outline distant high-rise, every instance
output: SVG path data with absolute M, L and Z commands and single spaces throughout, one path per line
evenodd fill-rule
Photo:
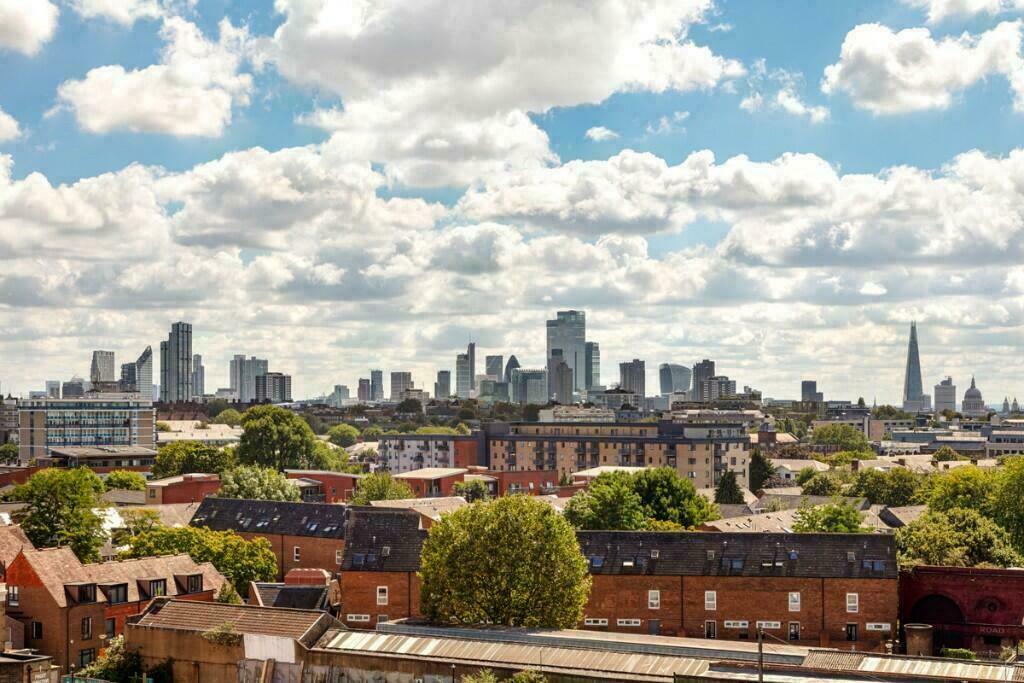
M 619 364 L 620 370 L 620 389 L 622 389 L 636 394 L 638 398 L 642 398 L 646 396 L 645 389 L 645 361 L 638 359 L 634 359 L 630 362 L 623 362 Z
M 660 395 L 665 396 L 673 393 L 690 391 L 691 372 L 690 368 L 676 364 L 663 363 L 659 367 L 659 375 Z
M 161 401 L 167 403 L 191 401 L 193 395 L 191 386 L 192 374 L 192 324 L 183 322 L 177 322 L 172 325 L 168 340 L 160 344 L 161 358 L 160 380 L 161 392 Z
M 234 356 L 230 363 L 229 371 L 230 387 L 240 402 L 249 403 L 257 400 L 256 389 L 256 377 L 267 374 L 269 370 L 269 362 L 265 359 L 259 359 L 255 357 L 246 358 L 243 353 Z
M 956 412 L 956 388 L 951 377 L 947 377 L 934 387 L 934 392 L 935 412 L 940 413 L 947 410 L 952 412 Z
M 90 381 L 95 383 L 104 382 L 112 382 L 116 381 L 115 368 L 115 353 L 111 351 L 98 350 L 93 352 L 90 373 Z
M 585 365 L 586 357 L 586 343 L 585 339 L 586 325 L 584 311 L 569 310 L 556 312 L 556 319 L 547 321 L 547 357 L 550 361 L 554 349 L 561 349 L 562 357 L 572 370 L 574 379 L 574 389 L 581 392 L 586 389 L 585 383 L 587 374 Z
M 45 382 L 46 392 L 46 397 L 48 398 L 61 399 L 61 385 L 60 381 L 49 380 Z M 2 398 L 2 394 L 0 394 L 0 398 Z
M 515 355 L 511 355 L 508 360 L 505 366 L 503 380 L 507 383 L 511 384 L 512 380 L 512 373 L 515 369 L 521 367 Z
M 706 381 L 715 376 L 716 370 L 714 361 L 705 359 L 693 366 L 692 376 L 693 388 L 693 400 L 698 401 L 710 400 L 703 395 L 703 389 Z
M 449 398 L 451 395 L 451 372 L 448 370 L 442 370 L 437 372 L 436 380 L 434 386 L 434 395 L 435 399 L 443 400 Z
M 124 390 L 129 391 L 133 390 L 137 391 L 137 369 L 135 363 L 123 363 L 121 366 L 120 379 L 120 383 Z
M 923 412 L 930 409 L 930 397 L 924 394 L 920 362 L 916 322 L 911 323 L 907 355 L 903 396 L 903 409 L 908 412 Z
M 511 387 L 512 401 L 521 404 L 538 404 L 542 405 L 548 403 L 548 386 L 547 371 L 543 369 L 514 368 L 511 374 Z
M 503 381 L 503 355 L 489 355 L 485 357 L 485 371 L 487 376 L 497 382 Z
M 384 401 L 383 371 L 378 369 L 371 369 L 370 374 L 370 395 L 369 399 L 375 401 Z
M 85 391 L 85 380 L 79 377 L 73 377 L 71 380 L 63 382 L 61 392 L 64 399 L 84 397 Z
M 802 380 L 801 385 L 801 402 L 824 402 L 823 393 L 819 392 L 818 393 L 816 380 Z
M 548 371 L 550 398 L 555 402 L 565 405 L 573 404 L 574 385 L 572 368 L 568 365 L 563 356 L 557 352 L 561 350 L 555 350 L 554 354 L 548 361 Z
M 405 391 L 413 388 L 413 384 L 411 372 L 401 371 L 393 371 L 390 375 L 390 401 L 401 401 Z
M 475 352 L 476 348 L 475 342 L 470 342 L 467 347 L 468 365 L 468 371 L 470 383 L 470 389 L 473 390 L 477 389 L 476 378 Z
M 468 346 L 466 354 L 457 354 L 456 361 L 456 395 L 460 398 L 469 398 L 473 396 L 473 391 L 476 387 L 475 380 L 475 343 L 471 342 Z
M 331 402 L 334 407 L 342 407 L 344 401 L 350 399 L 350 391 L 348 386 L 344 385 L 334 385 L 333 391 L 331 395 Z
M 358 380 L 357 397 L 358 401 L 367 401 L 371 400 L 371 380 L 368 378 L 361 378 Z
M 598 342 L 585 342 L 584 363 L 585 369 L 584 388 L 589 390 L 601 385 L 600 372 L 600 348 Z
M 269 372 L 255 377 L 256 396 L 255 400 L 261 403 L 265 402 L 276 403 L 288 403 L 292 401 L 291 390 L 291 376 L 277 372 Z
M 193 368 L 192 371 L 192 388 L 193 396 L 197 398 L 202 398 L 205 392 L 205 368 L 202 362 L 202 356 L 194 353 L 192 361 Z
M 137 391 L 141 394 L 143 398 L 148 399 L 154 397 L 153 384 L 153 355 L 151 346 L 147 346 L 139 357 L 135 363 L 135 382 Z

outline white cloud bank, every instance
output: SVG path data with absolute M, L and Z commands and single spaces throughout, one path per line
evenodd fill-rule
M 0 0 L 0 47 L 19 52 L 29 56 L 35 55 L 53 36 L 56 30 L 59 13 L 58 7 L 49 0 Z

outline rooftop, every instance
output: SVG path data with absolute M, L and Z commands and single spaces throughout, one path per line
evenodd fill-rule
M 392 475 L 394 479 L 433 480 L 456 476 L 469 472 L 464 468 L 423 468 L 416 470 Z
M 644 467 L 614 466 L 600 466 L 592 468 L 577 471 L 572 474 L 573 478 L 578 479 L 590 479 L 598 477 L 602 474 L 616 472 L 623 472 L 629 474 L 633 474 L 648 469 Z
M 451 497 L 398 499 L 372 501 L 370 505 L 374 507 L 411 509 L 436 521 L 443 514 L 465 507 L 468 503 L 464 498 L 457 496 Z
M 292 638 L 310 644 L 321 634 L 317 631 L 337 624 L 332 618 L 322 612 L 316 611 L 248 605 L 233 605 L 211 602 L 168 600 L 154 602 L 137 622 L 136 627 L 178 630 L 182 631 L 203 632 L 229 623 L 237 633 L 268 635 Z
M 178 484 L 188 481 L 219 481 L 219 477 L 217 474 L 197 473 L 188 473 L 161 479 L 149 480 L 146 487 L 164 487 L 169 485 Z
M 79 447 L 59 447 L 50 449 L 51 456 L 56 456 L 82 458 L 106 458 L 114 456 L 125 457 L 156 457 L 157 451 L 137 446 L 81 446 Z
M 326 538 L 344 538 L 346 507 L 342 505 L 298 502 L 286 502 L 208 497 L 203 500 L 191 521 L 191 526 L 200 526 L 220 531 L 228 530 L 243 532 Z
M 345 543 L 342 570 L 415 572 L 419 569 L 421 549 L 427 533 L 420 528 L 419 515 L 413 510 L 382 507 L 351 507 L 345 530 Z

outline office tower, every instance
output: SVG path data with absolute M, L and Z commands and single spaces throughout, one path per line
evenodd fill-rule
M 907 355 L 903 396 L 903 410 L 910 412 L 917 412 L 922 410 L 924 397 L 916 325 L 916 321 L 911 324 Z
M 347 385 L 334 385 L 333 396 L 338 400 L 344 400 L 350 398 L 350 391 Z
M 542 405 L 548 403 L 548 383 L 546 370 L 540 369 L 514 368 L 511 374 L 511 385 L 512 401 L 521 404 L 538 404 Z
M 693 400 L 698 401 L 710 400 L 703 395 L 703 389 L 705 382 L 715 375 L 715 362 L 711 360 L 705 359 L 693 366 L 692 376 L 693 388 Z
M 61 394 L 63 399 L 72 398 L 84 397 L 85 391 L 85 383 L 83 379 L 78 377 L 73 377 L 71 380 L 63 382 Z
M 413 383 L 410 372 L 400 371 L 390 373 L 390 401 L 401 401 L 403 393 L 409 389 L 413 389 Z
M 45 385 L 46 397 L 57 399 L 61 398 L 61 385 L 60 381 L 55 381 L 51 380 L 46 382 Z
M 275 403 L 288 403 L 292 401 L 291 390 L 291 376 L 277 372 L 268 372 L 255 377 L 256 401 L 262 403 L 266 402 Z
M 377 401 L 384 401 L 383 375 L 382 370 L 375 370 L 371 369 L 370 376 L 370 400 Z
M 585 342 L 585 349 L 584 367 L 585 377 L 585 389 L 589 390 L 594 388 L 600 386 L 600 348 L 598 342 Z
M 447 370 L 442 370 L 437 372 L 437 376 L 434 386 L 434 395 L 435 399 L 443 400 L 449 398 L 451 395 L 451 373 Z
M 456 361 L 456 395 L 460 398 L 468 398 L 472 397 L 475 387 L 475 343 L 470 342 L 468 346 L 466 354 L 457 354 Z
M 630 362 L 623 362 L 619 364 L 620 370 L 620 381 L 619 385 L 621 389 L 634 393 L 640 398 L 645 397 L 645 361 L 634 359 Z
M 177 322 L 172 325 L 167 342 L 162 342 L 160 347 L 161 353 L 161 401 L 168 403 L 190 401 L 193 395 L 191 386 L 192 374 L 192 324 L 183 322 Z
M 817 384 L 815 380 L 803 380 L 801 383 L 801 402 L 823 402 L 823 393 L 817 391 Z
M 726 376 L 713 376 L 703 381 L 701 387 L 702 401 L 712 401 L 732 397 L 736 395 L 736 382 L 730 379 Z
M 505 366 L 503 381 L 507 383 L 511 384 L 512 380 L 512 373 L 514 369 L 521 367 L 515 355 L 511 355 L 508 360 Z
M 574 384 L 573 379 L 573 371 L 562 356 L 556 354 L 550 358 L 548 370 L 550 395 L 551 400 L 564 405 L 569 405 L 573 403 Z
M 363 402 L 371 400 L 371 381 L 367 378 L 361 378 L 358 380 L 357 399 Z
M 470 389 L 475 391 L 477 387 L 476 383 L 475 342 L 470 342 L 467 347 L 468 367 L 468 373 L 470 381 Z
M 947 377 L 934 386 L 934 392 L 935 410 L 938 414 L 946 410 L 956 413 L 956 388 L 951 377 Z
M 659 367 L 659 375 L 660 395 L 665 396 L 673 393 L 689 391 L 690 387 L 691 372 L 690 368 L 676 364 L 663 363 Z
M 485 371 L 487 376 L 497 382 L 503 381 L 503 355 L 489 355 L 485 357 Z
M 106 351 L 98 350 L 93 352 L 90 373 L 90 381 L 95 383 L 102 382 L 112 382 L 116 381 L 115 370 L 115 355 L 113 351 Z
M 120 384 L 128 390 L 128 388 L 137 386 L 137 370 L 135 362 L 121 364 L 120 373 Z
M 193 368 L 192 373 L 192 388 L 193 396 L 197 398 L 202 398 L 205 393 L 205 368 L 202 363 L 202 356 L 194 353 L 192 361 Z
M 585 312 L 573 310 L 556 312 L 556 319 L 547 321 L 547 358 L 551 359 L 554 349 L 561 349 L 563 359 L 573 371 L 574 379 L 574 389 L 581 392 L 585 390 L 586 371 L 585 364 L 586 357 L 585 340 Z
M 154 396 L 159 396 L 159 393 L 154 394 L 153 381 L 153 355 L 151 345 L 146 347 L 135 363 L 135 378 L 136 390 L 141 394 L 144 399 L 155 399 Z
M 235 355 L 230 362 L 229 374 L 231 390 L 235 393 L 239 401 L 245 403 L 256 401 L 256 377 L 267 374 L 269 370 L 269 362 L 265 359 L 259 359 L 254 356 L 247 359 L 244 355 Z

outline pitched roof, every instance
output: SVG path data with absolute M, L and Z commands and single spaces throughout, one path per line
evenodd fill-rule
M 329 586 L 289 585 L 282 583 L 264 583 L 254 582 L 252 585 L 255 593 L 252 597 L 256 599 L 258 605 L 270 607 L 288 608 L 310 610 L 324 610 L 327 606 L 329 590 Z
M 469 472 L 464 468 L 422 468 L 407 472 L 394 474 L 392 478 L 399 479 L 432 480 L 455 476 Z
M 239 532 L 260 533 L 325 538 L 343 538 L 346 512 L 346 506 L 335 504 L 269 501 L 208 497 L 203 500 L 191 521 L 191 525 L 204 527 L 219 531 L 230 530 Z
M 35 549 L 32 543 L 27 537 L 20 526 L 16 525 L 9 525 L 7 526 L 0 526 L 0 562 L 4 567 L 8 566 L 22 549 Z
M 897 572 L 894 538 L 889 534 L 785 534 L 771 533 L 579 531 L 577 537 L 584 555 L 590 558 L 591 574 L 639 574 L 717 576 L 785 576 L 819 578 L 896 578 Z M 868 560 L 882 565 L 866 564 Z
M 797 494 L 784 494 L 774 493 L 772 488 L 768 490 L 750 506 L 753 511 L 757 511 L 773 509 L 778 510 L 799 508 L 802 504 L 814 505 L 823 505 L 835 502 L 835 497 L 829 496 L 820 496 Z M 860 510 L 867 510 L 871 504 L 865 498 L 847 497 L 838 500 L 852 505 Z
M 879 515 L 883 522 L 894 528 L 906 526 L 917 520 L 928 511 L 927 505 L 909 505 L 911 506 L 886 507 Z
M 420 529 L 419 516 L 414 510 L 367 507 L 351 507 L 346 529 L 342 570 L 413 572 L 419 569 L 422 546 L 427 534 L 425 530 Z
M 118 506 L 133 506 L 145 504 L 145 491 L 140 491 L 120 489 L 109 490 L 102 494 L 101 499 L 105 502 Z
M 448 513 L 468 505 L 464 498 L 457 496 L 449 497 L 427 498 L 398 499 L 373 501 L 369 504 L 374 507 L 409 509 L 413 510 L 436 521 L 440 518 L 442 514 Z
M 268 635 L 293 638 L 310 645 L 327 628 L 338 624 L 325 613 L 317 611 L 244 605 L 232 605 L 220 603 L 179 600 L 156 601 L 146 611 L 135 626 L 140 627 L 202 632 L 229 623 L 237 633 Z

